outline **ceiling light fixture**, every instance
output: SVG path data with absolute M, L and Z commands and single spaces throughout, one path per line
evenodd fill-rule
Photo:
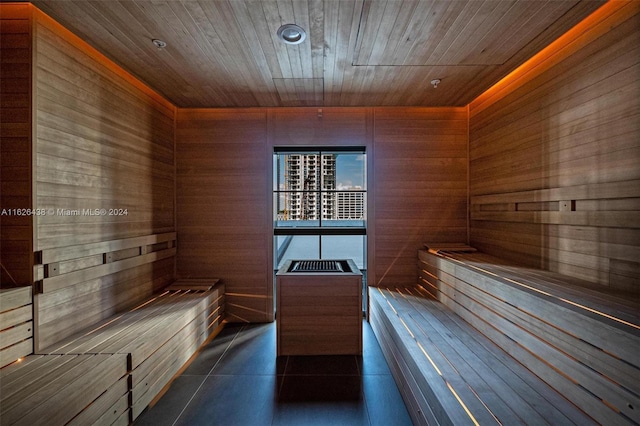
M 435 79 L 430 82 L 434 89 L 440 84 L 441 80 L 439 79 Z
M 306 38 L 306 33 L 304 29 L 297 25 L 293 24 L 285 24 L 280 27 L 277 31 L 277 35 L 280 40 L 287 44 L 291 44 L 293 45 L 302 43 Z
M 159 50 L 167 47 L 167 43 L 161 40 L 157 39 L 153 39 L 152 42 Z

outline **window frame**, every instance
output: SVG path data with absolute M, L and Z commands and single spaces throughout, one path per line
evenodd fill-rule
M 279 146 L 273 148 L 273 156 L 288 154 L 297 155 L 313 154 L 321 156 L 325 154 L 341 153 L 348 154 L 359 154 L 365 156 L 365 163 L 362 189 L 339 190 L 337 189 L 319 189 L 305 192 L 314 192 L 318 194 L 318 199 L 322 201 L 322 195 L 328 193 L 349 192 L 362 193 L 364 200 L 364 217 L 358 225 L 348 226 L 323 226 L 322 214 L 319 214 L 318 225 L 298 226 L 278 226 L 278 222 L 277 217 L 272 216 L 274 236 L 281 235 L 298 235 L 321 236 L 325 235 L 329 236 L 334 235 L 367 235 L 367 208 L 368 196 L 366 168 L 366 146 L 305 146 L 301 147 L 295 146 Z M 303 190 L 287 191 L 282 190 L 277 186 L 280 182 L 276 180 L 277 172 L 274 170 L 272 193 L 275 199 L 284 193 L 303 193 Z M 274 207 L 272 215 L 278 215 Z

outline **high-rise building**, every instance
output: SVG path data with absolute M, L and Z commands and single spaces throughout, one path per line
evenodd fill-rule
M 341 220 L 360 220 L 364 219 L 364 215 L 365 209 L 364 210 L 365 201 L 364 192 L 341 191 L 336 193 L 336 219 Z M 359 187 L 355 187 L 351 189 L 362 189 Z
M 284 160 L 285 164 L 284 175 L 285 188 L 284 211 L 284 217 L 288 220 L 317 220 L 322 219 L 326 220 L 335 219 L 336 195 L 334 191 L 336 187 L 336 154 L 286 154 Z

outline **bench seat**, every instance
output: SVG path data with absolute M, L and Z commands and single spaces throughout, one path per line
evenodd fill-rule
M 23 424 L 28 425 L 62 425 L 72 422 L 71 424 L 94 424 L 110 409 L 107 424 L 127 424 L 129 419 L 125 406 L 116 404 L 119 399 L 126 400 L 127 394 L 127 379 L 126 354 L 86 354 L 84 355 L 29 355 L 22 360 L 0 370 L 0 393 L 1 397 L 0 420 L 1 425 Z M 78 413 L 83 413 L 82 417 L 89 423 L 73 421 Z M 105 413 L 95 409 L 100 406 L 106 406 Z M 106 396 L 107 389 L 114 389 Z
M 49 425 L 78 424 L 131 424 L 151 402 L 155 400 L 203 344 L 221 328 L 224 315 L 224 286 L 213 280 L 180 281 L 135 307 L 97 324 L 0 370 L 1 384 L 0 403 L 2 407 L 1 424 L 38 424 L 38 419 Z M 31 413 L 33 407 L 37 407 L 37 415 Z
M 457 253 L 420 250 L 418 254 L 418 285 L 454 312 L 600 424 L 640 424 L 640 306 L 632 297 L 597 287 L 593 284 L 557 273 L 522 267 L 482 253 Z
M 388 362 L 415 424 L 441 424 L 445 425 L 486 424 L 595 424 L 592 420 L 549 386 L 441 303 L 432 299 L 424 288 L 400 288 L 394 289 L 370 288 L 369 295 L 371 325 Z
M 33 349 L 33 321 L 32 290 L 30 286 L 5 289 L 0 289 L 0 368 L 13 362 L 17 359 L 32 353 Z

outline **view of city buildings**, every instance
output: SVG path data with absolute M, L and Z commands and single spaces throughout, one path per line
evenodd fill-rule
M 281 157 L 284 176 L 279 176 L 278 181 L 282 183 L 281 187 L 282 193 L 277 199 L 278 220 L 290 221 L 295 220 L 363 220 L 365 213 L 365 197 L 360 186 L 355 186 L 347 188 L 341 187 L 339 191 L 336 185 L 336 160 L 337 154 L 286 154 Z

